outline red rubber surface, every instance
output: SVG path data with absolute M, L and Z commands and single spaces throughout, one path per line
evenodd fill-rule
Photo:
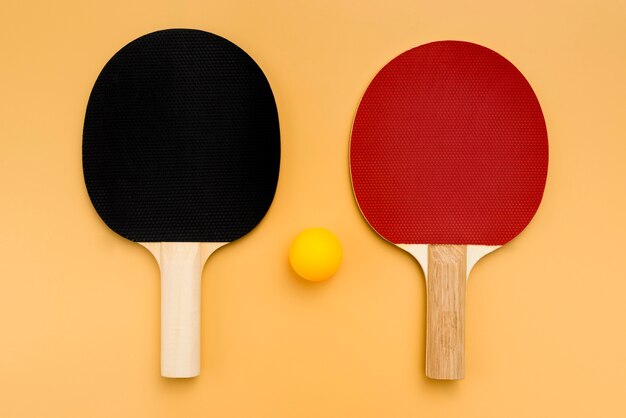
M 386 65 L 376 76 L 364 94 L 355 119 L 350 148 L 351 175 L 356 199 L 365 218 L 380 235 L 394 243 L 502 245 L 516 236 L 530 222 L 542 198 L 548 167 L 548 143 L 544 118 L 537 98 L 523 75 L 505 58 L 482 46 L 460 41 L 442 41 L 424 45 L 405 52 Z

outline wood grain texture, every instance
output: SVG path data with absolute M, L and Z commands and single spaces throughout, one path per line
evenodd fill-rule
M 465 301 L 467 277 L 467 247 L 462 245 L 428 245 L 427 301 L 426 362 L 426 375 L 432 379 L 455 380 L 464 378 L 465 357 L 464 352 L 465 326 Z
M 164 242 L 162 243 L 142 243 L 155 257 L 158 261 L 161 273 L 161 375 L 165 377 L 178 378 L 186 378 L 198 376 L 200 372 L 200 311 L 201 279 L 202 269 L 209 256 L 225 243 L 186 243 Z

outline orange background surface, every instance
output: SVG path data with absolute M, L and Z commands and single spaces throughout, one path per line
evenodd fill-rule
M 626 417 L 626 272 L 624 234 L 626 227 L 626 3 L 622 1 L 346 1 L 45 1 L 37 2 L 1 0 L 0 19 L 0 417 L 216 417 L 220 418 L 543 417 Z M 202 295 L 202 375 L 193 380 L 169 380 L 159 377 L 159 271 L 149 252 L 110 231 L 93 210 L 84 187 L 81 163 L 82 124 L 89 92 L 102 66 L 122 46 L 144 33 L 171 27 L 199 28 L 228 38 L 249 52 L 265 72 L 274 90 L 280 115 L 283 152 L 280 179 L 274 204 L 263 222 L 250 235 L 214 253 L 204 269 Z M 546 117 L 550 143 L 550 168 L 544 200 L 533 222 L 516 240 L 482 260 L 471 274 L 467 304 L 467 379 L 459 382 L 433 382 L 424 377 L 425 285 L 419 265 L 407 254 L 380 239 L 361 218 L 351 192 L 348 165 L 348 143 L 352 120 L 362 93 L 374 74 L 395 55 L 420 44 L 440 39 L 462 39 L 487 46 L 506 56 L 524 73 L 538 95 Z M 297 278 L 287 263 L 288 244 L 301 229 L 323 226 L 336 233 L 344 245 L 344 261 L 336 277 L 316 285 Z

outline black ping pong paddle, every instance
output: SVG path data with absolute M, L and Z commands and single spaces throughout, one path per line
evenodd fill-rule
M 246 52 L 224 38 L 200 30 L 172 29 L 155 32 L 138 38 L 121 49 L 105 66 L 94 85 L 87 108 L 83 136 L 83 165 L 85 181 L 90 198 L 98 214 L 113 231 L 148 248 L 157 259 L 161 270 L 161 374 L 167 377 L 193 377 L 200 373 L 200 283 L 202 267 L 211 253 L 221 246 L 245 235 L 261 221 L 271 204 L 277 184 L 280 160 L 280 136 L 276 104 L 269 84 L 261 69 Z

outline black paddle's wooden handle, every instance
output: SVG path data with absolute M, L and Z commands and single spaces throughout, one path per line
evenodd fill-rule
M 186 378 L 198 376 L 200 372 L 200 354 L 201 278 L 203 266 L 210 255 L 225 243 L 197 243 L 175 242 L 163 242 L 159 243 L 140 243 L 153 254 L 157 261 L 161 271 L 161 375 L 165 377 L 178 378 Z

